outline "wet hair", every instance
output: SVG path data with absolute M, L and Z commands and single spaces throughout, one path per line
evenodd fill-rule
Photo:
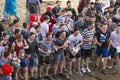
M 16 39 L 22 39 L 24 37 L 22 36 L 24 35 L 20 34 L 16 36 Z
M 60 28 L 63 26 L 65 26 L 65 24 L 60 24 Z
M 20 29 L 15 29 L 14 34 L 16 34 L 20 32 Z
M 23 24 L 24 29 L 25 28 L 27 28 L 27 23 L 25 21 Z
M 52 34 L 48 33 L 46 34 L 46 38 L 47 38 Z
M 57 0 L 56 3 L 56 4 L 62 1 Z
M 15 24 L 20 21 L 17 19 L 16 19 L 12 22 Z
M 35 35 L 35 33 L 34 32 L 30 32 L 29 36 Z
M 8 34 L 4 32 L 3 35 L 4 38 L 7 34 L 8 36 Z
M 71 3 L 71 1 L 69 0 L 65 3 L 69 4 L 67 3 Z
M 75 27 L 74 32 L 79 31 L 79 30 L 80 29 L 76 28 Z
M 9 26 L 9 27 L 13 27 L 14 25 L 14 23 L 10 23 Z
M 5 51 L 4 54 L 4 56 L 5 58 L 9 56 L 10 54 L 10 52 L 9 51 Z

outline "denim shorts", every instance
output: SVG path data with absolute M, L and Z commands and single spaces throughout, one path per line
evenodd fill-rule
M 60 53 L 62 54 L 56 54 L 54 55 L 55 63 L 57 63 L 57 65 L 60 61 L 64 61 L 65 59 L 64 53 Z
M 97 51 L 97 56 L 108 57 L 109 56 L 109 52 L 108 54 L 109 51 L 108 48 L 102 49 L 97 48 L 96 53 Z
M 25 59 L 21 59 L 20 65 L 22 69 L 23 68 L 27 67 L 27 60 Z
M 36 64 L 36 58 L 32 56 L 27 60 L 27 65 L 31 67 L 34 67 Z

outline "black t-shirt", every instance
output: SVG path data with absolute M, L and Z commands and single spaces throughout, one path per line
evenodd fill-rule
M 109 32 L 103 33 L 101 30 L 95 33 L 95 37 L 97 37 L 98 42 L 101 42 L 102 44 L 102 46 L 98 46 L 97 44 L 97 48 L 102 49 L 108 48 L 109 43 L 110 33 Z
M 37 53 L 38 45 L 36 40 L 32 41 L 34 42 L 29 42 L 27 39 L 27 44 L 29 45 L 29 49 L 27 49 L 25 50 L 26 54 L 30 54 L 35 55 L 33 54 Z
M 59 38 L 60 34 L 61 31 L 60 31 L 55 34 L 55 38 Z M 66 36 L 67 38 L 70 34 L 66 31 L 65 30 L 66 34 Z
M 66 39 L 65 37 L 63 40 L 59 38 L 57 38 L 55 42 L 54 42 L 56 46 L 60 47 L 61 46 L 65 43 Z M 56 54 L 59 54 L 64 53 L 64 49 L 62 48 L 60 49 L 57 51 L 56 50 Z

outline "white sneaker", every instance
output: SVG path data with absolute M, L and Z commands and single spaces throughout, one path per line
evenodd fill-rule
M 83 73 L 80 71 L 82 70 L 79 70 L 75 73 L 81 75 L 82 77 Z
M 114 68 L 113 67 L 113 65 L 107 67 L 110 69 Z
M 86 71 L 84 67 L 82 67 L 81 71 L 84 73 L 86 73 Z
M 72 70 L 69 70 L 68 74 L 69 72 L 69 75 L 72 75 Z
M 91 71 L 88 66 L 86 69 L 87 72 L 91 72 Z

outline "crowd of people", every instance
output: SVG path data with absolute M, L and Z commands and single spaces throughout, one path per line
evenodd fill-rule
M 28 80 L 42 80 L 43 77 L 49 80 L 53 80 L 52 79 L 49 75 L 49 71 L 53 66 L 53 78 L 57 79 L 59 75 L 60 76 L 66 77 L 65 76 L 64 72 L 66 72 L 71 76 L 73 76 L 73 66 L 76 70 L 76 74 L 80 75 L 84 75 L 86 72 L 90 72 L 99 68 L 99 65 L 102 58 L 102 62 L 103 66 L 101 72 L 104 75 L 108 74 L 107 73 L 107 68 L 111 69 L 119 63 L 120 54 L 120 5 L 119 0 L 115 3 L 111 3 L 109 7 L 108 7 L 103 10 L 103 5 L 100 0 L 95 0 L 95 3 L 90 1 L 91 0 L 80 0 L 78 7 L 78 11 L 72 7 L 72 1 L 68 0 L 66 3 L 66 7 L 65 8 L 61 7 L 61 1 L 57 0 L 56 4 L 53 8 L 49 6 L 47 8 L 45 13 L 41 14 L 41 9 L 40 5 L 41 5 L 39 0 L 26 0 L 26 8 L 28 12 L 29 12 L 27 16 L 29 16 L 29 21 L 24 22 L 22 26 L 23 26 L 22 31 L 19 25 L 20 23 L 21 17 L 20 19 L 17 15 L 16 8 L 16 4 L 15 5 L 11 5 L 13 8 L 9 6 L 10 2 L 9 0 L 6 0 L 4 12 L 3 11 L 4 16 L 1 22 L 0 23 L 0 80 L 23 80 L 21 79 Z M 7 17 L 10 13 L 11 14 L 15 16 L 16 18 L 13 22 L 8 25 L 8 29 L 4 30 L 4 23 L 7 22 Z M 93 46 L 97 46 L 94 49 L 96 49 L 95 55 L 97 56 L 96 61 L 94 58 L 93 60 Z M 38 68 L 37 76 L 38 75 L 37 79 L 35 78 L 34 74 L 35 70 L 34 67 Z M 90 68 L 91 62 L 95 64 L 94 69 Z M 38 17 L 36 16 L 40 16 L 40 20 Z M 73 63 L 76 63 L 76 65 L 73 65 Z M 67 63 L 70 66 L 66 66 Z M 13 2 L 16 3 L 15 1 Z M 109 60 L 109 65 L 108 63 Z M 43 75 L 44 72 L 44 76 Z

